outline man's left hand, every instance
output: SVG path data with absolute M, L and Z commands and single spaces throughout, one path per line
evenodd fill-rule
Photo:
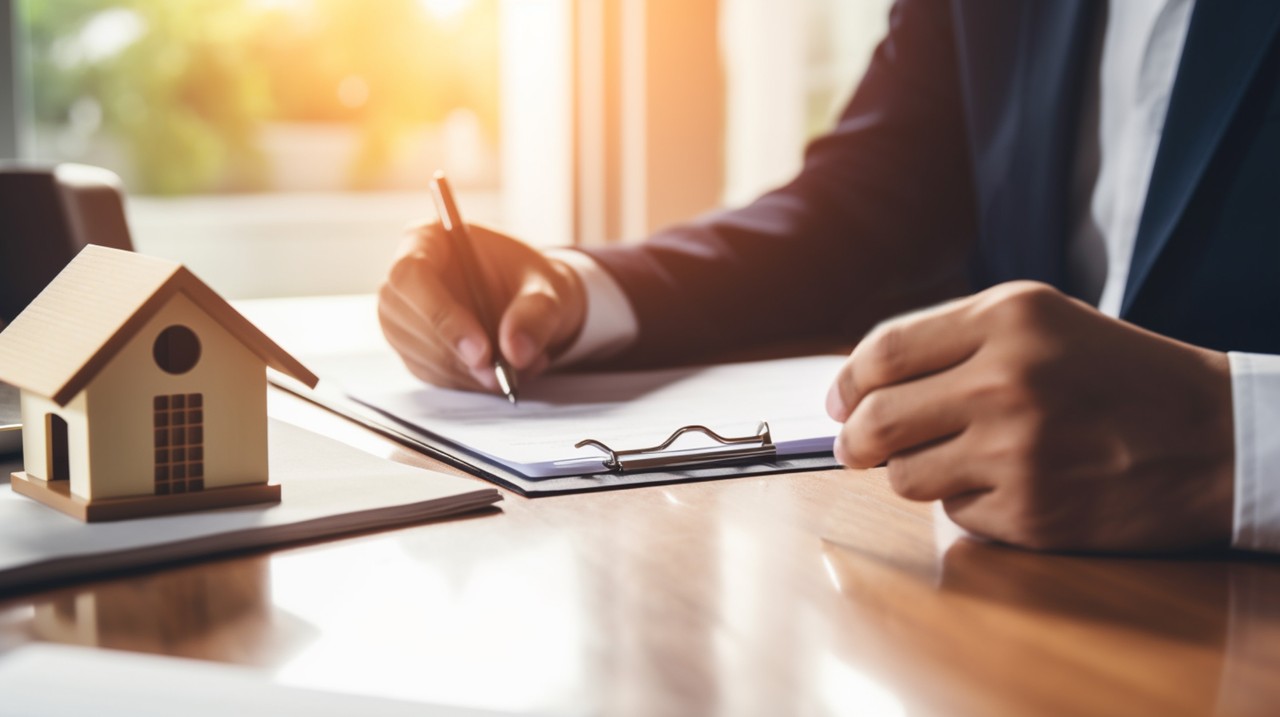
M 1164 551 L 1228 545 L 1231 534 L 1234 458 L 1230 369 L 1226 355 L 1184 344 L 1110 317 L 1047 286 L 1029 282 L 1015 282 L 880 325 L 858 345 L 836 379 L 828 399 L 828 413 L 844 424 L 834 447 L 837 458 L 848 467 L 867 468 L 887 463 L 890 482 L 898 493 L 913 500 L 941 500 L 952 520 L 976 534 L 1035 549 L 1102 551 Z

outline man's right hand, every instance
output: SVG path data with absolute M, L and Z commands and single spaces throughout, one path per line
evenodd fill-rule
M 437 386 L 494 392 L 498 390 L 492 366 L 494 350 L 471 304 L 469 291 L 447 235 L 438 222 L 412 229 L 379 293 L 379 319 L 385 335 L 414 376 Z M 540 373 L 548 366 L 551 358 L 568 346 L 580 330 L 585 316 L 585 290 L 573 270 L 511 237 L 470 224 L 470 234 L 494 308 L 502 313 L 498 329 L 500 352 L 524 379 Z

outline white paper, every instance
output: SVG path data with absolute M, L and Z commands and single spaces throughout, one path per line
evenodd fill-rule
M 573 447 L 578 441 L 592 437 L 618 450 L 657 445 L 679 427 L 697 423 L 728 437 L 752 435 L 761 421 L 767 421 L 780 456 L 828 451 L 839 428 L 825 413 L 825 395 L 843 359 L 837 355 L 652 371 L 549 375 L 521 386 L 519 405 L 513 407 L 503 397 L 435 388 L 390 371 L 361 371 L 352 366 L 340 378 L 344 390 L 353 398 L 427 432 L 488 456 L 533 478 L 603 471 L 600 450 Z M 709 438 L 690 434 L 674 445 L 673 449 L 714 446 Z
M 380 698 L 302 689 L 275 683 L 267 676 L 249 669 L 193 660 L 88 648 L 35 644 L 8 653 L 0 661 L 0 714 L 12 717 L 53 717 L 91 715 L 98 717 L 197 717 L 306 715 L 310 717 L 412 717 L 474 717 L 497 716 L 497 712 L 389 700 Z
M 845 357 L 819 356 L 672 370 L 548 375 L 520 385 L 520 405 L 513 407 L 502 397 L 429 387 L 410 374 L 377 329 L 376 299 L 367 295 L 313 299 L 270 299 L 240 302 L 235 305 L 277 342 L 322 377 L 324 391 L 337 391 L 434 436 L 490 458 L 526 476 L 540 478 L 605 472 L 600 451 L 590 448 L 576 449 L 574 443 L 591 437 L 619 450 L 657 445 L 682 425 L 702 424 L 725 436 L 753 435 L 759 421 L 767 421 L 781 456 L 829 451 L 839 426 L 825 414 L 825 395 Z M 706 447 L 710 440 L 688 434 L 673 449 Z

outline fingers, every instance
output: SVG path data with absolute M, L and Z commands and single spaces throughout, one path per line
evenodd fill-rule
M 970 459 L 970 453 L 965 444 L 968 439 L 962 434 L 938 442 L 896 454 L 889 458 L 887 465 L 890 483 L 895 492 L 907 499 L 919 501 L 947 500 L 960 496 L 976 497 L 992 490 L 994 483 Z
M 960 369 L 931 375 L 921 379 L 874 390 L 855 407 L 836 440 L 835 455 L 842 464 L 855 468 L 868 468 L 887 463 L 890 482 L 896 492 L 911 500 L 935 500 L 990 490 L 994 485 L 984 468 L 975 462 L 982 453 L 974 450 L 973 437 L 966 432 L 972 419 L 973 402 L 967 398 L 971 371 Z
M 402 245 L 397 259 L 379 295 L 379 319 L 385 335 L 415 375 L 437 385 L 468 388 L 495 388 L 497 382 L 484 369 L 489 363 L 490 347 L 484 331 L 469 307 L 457 300 L 445 281 L 451 246 L 437 224 L 416 229 Z
M 502 316 L 499 327 L 499 342 L 502 353 L 518 371 L 529 372 L 538 364 L 545 366 L 548 360 L 547 349 L 559 325 L 562 314 L 560 301 L 547 281 L 539 275 L 531 272 Z
M 578 315 L 565 311 L 563 292 L 558 286 L 571 283 L 556 274 L 554 266 L 538 252 L 508 237 L 473 226 L 473 238 L 484 267 L 489 274 L 487 285 L 492 305 L 503 309 L 497 329 L 498 346 L 492 345 L 471 304 L 471 288 L 465 285 L 452 261 L 450 239 L 438 224 L 416 228 L 403 246 L 380 295 L 379 317 L 389 341 L 417 376 L 431 375 L 430 382 L 447 386 L 496 388 L 492 366 L 494 353 L 499 351 L 521 374 L 528 376 L 544 370 L 549 363 L 549 347 L 566 339 L 565 317 Z
M 384 335 L 414 375 L 423 380 L 438 386 L 471 389 L 497 390 L 496 379 L 483 361 L 478 365 L 463 358 L 460 352 L 446 342 L 439 340 L 431 334 L 431 327 L 423 320 L 420 312 L 409 304 L 400 294 L 384 287 L 379 300 L 379 319 Z M 487 343 L 483 355 L 487 356 Z
M 469 305 L 458 301 L 445 280 L 445 274 L 450 268 L 450 246 L 447 238 L 437 224 L 418 230 L 406 241 L 385 285 L 383 294 L 390 292 L 399 300 L 395 308 L 406 315 L 402 319 L 415 319 L 422 324 L 424 334 L 433 336 L 446 345 L 468 366 L 478 367 L 488 363 L 490 349 L 485 332 Z
M 961 300 L 904 316 L 880 325 L 858 344 L 836 378 L 828 394 L 827 409 L 832 418 L 843 423 L 862 400 L 877 389 L 940 371 L 965 361 L 981 346 L 983 335 L 965 320 L 970 301 Z
M 941 498 L 943 507 L 947 515 L 953 522 L 971 533 L 982 537 L 1009 541 L 1003 536 L 1007 535 L 1007 513 L 1001 509 L 998 493 L 993 490 L 979 490 L 965 493 L 958 493 Z
M 870 468 L 881 464 L 900 453 L 959 434 L 968 426 L 971 414 L 971 403 L 965 399 L 969 378 L 966 371 L 952 371 L 926 377 L 918 380 L 876 389 L 860 401 L 845 421 L 834 447 L 836 457 L 842 464 L 854 468 Z
M 473 370 L 478 369 L 490 364 L 490 348 L 485 332 L 468 306 L 456 301 L 439 280 L 427 271 L 422 271 L 419 278 L 407 285 L 387 284 L 380 295 L 380 312 L 414 334 L 419 342 L 431 345 L 434 354 L 437 347 L 448 351 Z

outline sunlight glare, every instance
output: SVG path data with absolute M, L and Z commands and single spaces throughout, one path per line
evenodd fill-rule
M 73 39 L 69 39 L 57 44 L 55 51 L 55 61 L 62 67 L 68 69 L 84 64 L 94 64 L 116 56 L 143 36 L 147 29 L 146 22 L 136 11 L 122 8 L 115 8 L 96 13 L 87 21 Z
M 338 100 L 346 107 L 354 109 L 364 106 L 368 100 L 370 93 L 369 85 L 365 79 L 359 75 L 351 74 L 341 80 L 337 88 Z
M 420 0 L 423 7 L 436 19 L 442 21 L 450 20 L 458 16 L 467 9 L 472 4 L 472 0 Z
M 585 696 L 578 680 L 586 669 L 584 647 L 588 642 L 581 606 L 573 598 L 582 593 L 574 558 L 577 548 L 566 538 L 534 542 L 487 562 L 473 564 L 425 557 L 402 544 L 405 533 L 394 533 L 334 549 L 292 552 L 272 557 L 271 593 L 275 608 L 311 625 L 314 636 L 274 670 L 274 681 L 296 687 L 501 710 L 528 710 L 581 701 Z
M 905 706 L 892 692 L 869 676 L 844 663 L 833 655 L 825 654 L 822 661 L 819 678 L 822 697 L 833 714 L 853 714 L 880 717 L 903 717 L 906 713 Z
M 837 593 L 843 594 L 843 588 L 835 567 L 832 563 L 829 555 L 826 554 L 824 549 L 824 553 L 821 559 L 826 573 Z

